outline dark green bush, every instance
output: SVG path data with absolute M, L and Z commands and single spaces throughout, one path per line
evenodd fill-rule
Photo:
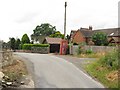
M 107 46 L 108 44 L 107 35 L 105 33 L 101 32 L 97 32 L 93 34 L 92 37 L 92 41 L 93 41 L 95 45 L 100 46 Z
M 86 54 L 92 54 L 94 52 L 90 49 L 88 49 L 87 51 L 86 49 Z
M 23 50 L 31 50 L 32 47 L 49 47 L 49 44 L 23 44 L 22 47 Z

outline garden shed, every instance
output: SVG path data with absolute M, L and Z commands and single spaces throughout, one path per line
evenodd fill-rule
M 59 53 L 60 49 L 60 44 L 62 39 L 60 38 L 58 38 L 46 37 L 43 42 L 43 44 L 50 44 L 50 53 Z

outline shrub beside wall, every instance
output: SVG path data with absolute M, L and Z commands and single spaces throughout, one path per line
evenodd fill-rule
M 49 44 L 24 44 L 22 47 L 23 50 L 31 50 L 31 52 L 35 53 L 39 53 L 44 54 L 49 53 Z
M 25 50 L 31 50 L 32 47 L 49 47 L 49 44 L 23 44 L 22 49 Z

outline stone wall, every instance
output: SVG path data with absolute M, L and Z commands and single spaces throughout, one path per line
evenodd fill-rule
M 48 54 L 49 52 L 49 47 L 32 47 L 31 50 L 32 53 L 37 53 L 44 54 Z
M 20 52 L 31 53 L 35 53 L 44 54 L 48 54 L 49 52 L 49 47 L 35 47 L 33 48 L 32 46 L 31 50 L 16 50 L 16 52 Z
M 90 49 L 91 50 L 95 53 L 107 52 L 111 52 L 113 50 L 118 48 L 114 46 L 84 46 L 81 48 L 85 51 Z M 71 50 L 70 54 L 76 55 L 77 54 L 78 46 L 79 45 L 73 45 L 72 47 L 71 45 L 70 52 Z
M 117 48 L 114 46 L 84 46 L 83 49 L 86 50 L 90 49 L 94 52 L 96 53 L 99 52 L 110 52 L 115 49 Z
M 13 63 L 13 52 L 11 51 L 0 51 L 1 56 L 0 60 L 1 58 L 0 62 L 1 61 L 0 63 L 2 67 L 9 65 Z
M 71 45 L 69 48 L 70 53 L 69 51 L 69 53 L 75 55 L 77 55 L 78 45 Z
M 1 54 L 2 48 L 2 41 L 0 39 L 0 70 L 1 72 L 2 64 L 2 52 Z

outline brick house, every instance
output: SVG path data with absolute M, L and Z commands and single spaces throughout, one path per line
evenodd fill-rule
M 88 43 L 90 39 L 92 32 L 92 30 L 90 26 L 88 30 L 88 28 L 81 28 L 76 31 L 72 32 L 72 30 L 70 34 L 70 39 L 72 43 L 78 44 L 84 42 Z
M 106 29 L 92 30 L 92 29 L 91 25 L 89 28 L 81 28 L 76 31 L 74 29 L 74 33 L 73 31 L 71 31 L 70 36 L 70 42 L 78 44 L 84 42 L 87 44 L 92 45 L 90 44 L 95 44 L 93 43 L 91 38 L 93 34 L 98 32 L 102 32 L 106 34 L 108 38 L 108 41 L 109 43 L 120 44 L 120 32 L 119 34 L 120 31 L 119 30 L 120 28 L 110 28 Z

